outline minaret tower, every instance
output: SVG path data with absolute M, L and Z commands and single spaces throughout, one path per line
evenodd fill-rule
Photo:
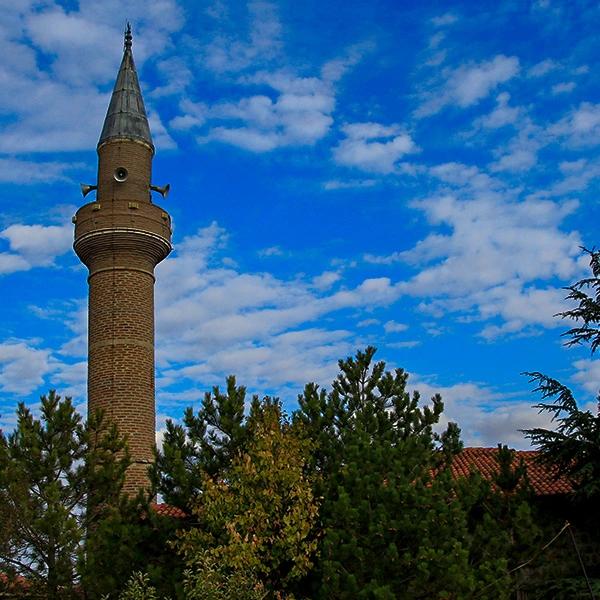
M 166 211 L 151 202 L 151 189 L 165 196 L 169 189 L 151 186 L 151 173 L 154 148 L 133 58 L 131 29 L 128 23 L 125 34 L 124 53 L 97 148 L 98 156 L 97 186 L 81 186 L 84 195 L 97 188 L 96 200 L 81 207 L 73 219 L 75 226 L 74 250 L 89 270 L 88 393 L 88 415 L 102 408 L 107 417 L 116 423 L 121 433 L 127 436 L 133 463 L 126 476 L 125 491 L 131 494 L 148 485 L 147 467 L 152 460 L 152 446 L 155 440 L 154 302 L 154 269 L 171 251 L 171 220 Z

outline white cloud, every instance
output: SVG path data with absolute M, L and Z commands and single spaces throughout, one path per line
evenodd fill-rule
M 55 364 L 55 371 L 50 378 L 52 385 L 59 388 L 61 395 L 72 397 L 72 398 L 82 400 L 87 398 L 87 360 L 74 363 L 63 363 Z
M 564 139 L 570 146 L 579 147 L 593 146 L 600 143 L 600 104 L 594 104 L 587 102 L 583 102 L 565 117 L 549 128 L 549 132 Z
M 0 158 L 0 182 L 5 183 L 15 183 L 21 185 L 35 185 L 43 182 L 66 181 L 69 179 L 64 172 L 81 165 L 57 162 L 37 162 L 22 160 L 14 158 Z
M 51 350 L 35 348 L 30 342 L 21 340 L 0 342 L 0 390 L 7 393 L 11 393 L 22 396 L 31 393 L 44 383 L 44 377 L 54 369 L 51 363 Z
M 157 62 L 157 69 L 164 80 L 164 84 L 151 90 L 149 96 L 152 98 L 161 98 L 167 96 L 183 94 L 186 90 L 193 80 L 193 73 L 183 58 L 179 56 L 173 56 Z
M 289 331 L 272 337 L 267 345 L 248 344 L 239 345 L 208 354 L 190 366 L 164 371 L 164 376 L 179 379 L 183 377 L 208 384 L 222 383 L 225 376 L 232 373 L 237 375 L 239 381 L 250 387 L 261 389 L 284 389 L 291 385 L 296 391 L 307 382 L 312 380 L 327 385 L 337 374 L 337 359 L 355 350 L 350 342 L 351 332 L 338 330 L 305 329 L 297 331 Z
M 321 274 L 313 278 L 312 283 L 315 288 L 322 290 L 328 289 L 332 287 L 336 282 L 340 281 L 342 277 L 339 272 L 331 271 L 326 271 Z
M 0 53 L 11 58 L 2 65 L 2 85 L 12 93 L 0 95 L 0 111 L 6 118 L 0 137 L 0 152 L 11 154 L 54 151 L 70 151 L 94 148 L 108 103 L 109 91 L 105 88 L 115 77 L 122 51 L 123 27 L 122 6 L 115 0 L 105 0 L 100 11 L 98 4 L 91 0 L 82 0 L 77 9 L 67 12 L 52 2 L 42 5 L 20 4 L 7 17 L 3 6 L 3 18 L 0 24 Z M 139 68 L 145 58 L 164 50 L 170 33 L 181 26 L 181 12 L 173 0 L 165 0 L 149 4 L 140 0 L 132 0 L 128 5 L 128 16 L 136 25 L 135 53 Z M 47 180 L 61 172 L 56 165 L 49 164 L 45 168 Z M 99 45 L 106 49 L 98 53 Z
M 541 77 L 545 75 L 550 72 L 560 68 L 560 65 L 551 59 L 547 59 L 533 65 L 527 72 L 528 77 Z
M 385 265 L 401 261 L 412 265 L 419 270 L 412 278 L 395 285 L 397 291 L 423 299 L 419 308 L 439 317 L 449 312 L 489 323 L 480 334 L 489 339 L 505 333 L 517 333 L 532 326 L 551 327 L 559 325 L 553 315 L 562 309 L 564 292 L 554 280 L 569 281 L 582 273 L 583 266 L 580 259 L 581 238 L 577 232 L 568 233 L 561 230 L 562 221 L 578 207 L 576 202 L 556 202 L 531 198 L 520 200 L 500 182 L 475 168 L 455 163 L 448 163 L 431 169 L 431 173 L 445 183 L 439 194 L 423 200 L 412 202 L 412 206 L 423 212 L 433 231 L 409 250 L 397 251 L 387 256 L 365 256 L 368 262 Z
M 450 104 L 463 108 L 472 106 L 487 96 L 499 85 L 513 78 L 519 72 L 519 60 L 515 57 L 510 57 L 500 54 L 490 60 L 472 64 L 463 65 L 454 69 L 446 69 L 442 71 L 442 82 L 431 90 L 429 83 L 427 91 L 423 94 L 424 101 L 414 114 L 418 117 L 431 116 Z
M 450 12 L 438 16 L 431 19 L 432 24 L 436 27 L 442 27 L 450 25 L 456 22 L 459 18 L 454 14 Z
M 265 95 L 257 95 L 244 98 L 237 102 L 224 102 L 213 105 L 207 112 L 211 127 L 206 135 L 197 139 L 202 143 L 214 140 L 234 145 L 255 152 L 268 152 L 280 147 L 289 146 L 312 145 L 327 134 L 333 121 L 331 114 L 335 105 L 334 90 L 331 83 L 317 78 L 304 78 L 288 73 L 257 73 L 251 78 L 251 83 L 262 83 L 271 87 L 275 93 L 275 99 Z M 175 124 L 180 127 L 190 124 L 189 114 L 178 118 Z M 195 114 L 191 114 L 192 120 L 196 118 Z
M 418 148 L 408 133 L 398 124 L 387 125 L 371 122 L 346 124 L 341 128 L 346 137 L 332 150 L 335 162 L 341 165 L 355 167 L 367 171 L 381 173 L 390 173 L 395 170 L 397 161 L 405 155 L 416 152 Z
M 280 25 L 273 5 L 265 2 L 254 2 L 249 4 L 250 16 L 250 42 L 242 42 L 231 36 L 218 36 L 211 41 L 206 51 L 208 58 L 202 66 L 223 73 L 237 74 L 232 83 L 242 89 L 241 99 L 218 101 L 209 106 L 186 98 L 180 102 L 181 113 L 169 122 L 174 129 L 198 132 L 196 140 L 201 144 L 216 141 L 232 145 L 257 153 L 266 153 L 282 147 L 313 145 L 328 134 L 332 124 L 337 90 L 336 85 L 346 72 L 360 61 L 366 52 L 371 50 L 373 44 L 365 43 L 352 45 L 340 56 L 324 63 L 319 70 L 318 76 L 306 76 L 287 66 L 281 68 L 276 65 L 284 63 L 279 38 Z M 247 89 L 261 87 L 261 93 L 248 94 Z
M 404 255 L 405 260 L 422 264 L 434 262 L 434 265 L 420 272 L 410 283 L 412 290 L 421 294 L 451 293 L 454 288 L 457 294 L 472 293 L 481 289 L 505 283 L 516 277 L 520 283 L 553 277 L 570 278 L 578 272 L 576 260 L 580 253 L 581 240 L 577 234 L 565 234 L 557 228 L 563 218 L 577 207 L 572 203 L 558 204 L 547 201 L 501 202 L 484 198 L 465 202 L 453 196 L 432 198 L 413 204 L 425 212 L 431 224 L 451 227 L 451 234 L 432 233 Z
M 218 73 L 238 72 L 257 64 L 268 62 L 278 55 L 282 48 L 281 34 L 282 30 L 275 4 L 261 0 L 248 2 L 248 32 L 245 40 L 240 40 L 235 36 L 223 32 L 223 28 L 208 44 L 199 58 L 206 67 Z M 222 24 L 228 16 L 225 11 L 219 10 L 215 14 Z
M 396 333 L 404 331 L 408 329 L 408 325 L 394 321 L 395 320 L 389 320 L 384 325 L 384 329 L 386 333 Z
M 414 348 L 421 345 L 421 342 L 417 340 L 408 340 L 404 341 L 387 343 L 385 347 L 400 349 L 407 349 Z
M 286 254 L 281 247 L 277 246 L 271 246 L 258 251 L 258 255 L 262 257 L 282 256 Z
M 148 114 L 148 120 L 154 145 L 162 150 L 175 149 L 177 145 L 166 129 L 157 112 L 151 110 Z
M 513 107 L 509 106 L 510 95 L 504 91 L 496 97 L 497 104 L 493 111 L 487 115 L 476 120 L 475 124 L 478 126 L 491 129 L 499 128 L 510 124 L 514 124 L 519 120 L 522 110 L 518 107 Z
M 576 369 L 576 372 L 572 378 L 576 382 L 580 385 L 587 391 L 597 397 L 600 393 L 600 360 L 596 359 L 582 359 L 574 362 L 573 365 Z
M 330 374 L 336 358 L 362 344 L 349 331 L 336 329 L 329 331 L 313 325 L 316 320 L 339 310 L 352 309 L 360 313 L 376 306 L 386 306 L 398 299 L 398 292 L 388 278 L 371 278 L 350 289 L 344 287 L 340 274 L 329 270 L 310 280 L 300 275 L 287 280 L 279 279 L 268 273 L 242 273 L 231 267 L 224 267 L 220 254 L 225 248 L 227 237 L 225 230 L 214 224 L 185 239 L 177 246 L 176 253 L 157 267 L 156 307 L 157 357 L 163 388 L 168 393 L 170 383 L 179 382 L 178 373 L 188 378 L 204 377 L 203 384 L 212 383 L 231 372 L 241 375 L 239 380 L 277 386 L 307 381 L 316 377 L 321 382 L 324 373 Z
M 377 325 L 381 322 L 377 319 L 373 318 L 367 318 L 356 323 L 357 328 L 358 327 L 368 327 L 372 325 Z
M 553 95 L 564 93 L 570 93 L 576 86 L 576 82 L 570 81 L 572 82 L 563 82 L 553 85 L 551 89 Z
M 539 150 L 550 141 L 544 129 L 536 124 L 528 117 L 524 117 L 518 124 L 518 130 L 516 134 L 510 141 L 499 148 L 495 153 L 498 159 L 490 165 L 492 171 L 499 172 L 521 172 L 529 170 L 537 164 Z
M 600 159 L 586 159 L 582 158 L 574 161 L 564 161 L 558 164 L 558 170 L 563 178 L 557 180 L 547 188 L 538 190 L 530 196 L 538 198 L 561 196 L 584 190 L 595 180 L 600 177 Z
M 401 251 L 397 251 L 387 255 L 381 256 L 368 253 L 363 255 L 363 260 L 368 263 L 372 264 L 385 265 L 390 265 L 404 260 L 404 255 Z
M 179 107 L 184 113 L 172 119 L 168 125 L 173 129 L 183 131 L 198 127 L 204 124 L 210 111 L 205 103 L 195 103 L 185 97 L 180 103 Z
M 72 226 L 12 225 L 0 231 L 0 238 L 8 241 L 10 252 L 0 252 L 0 274 L 6 274 L 18 271 L 28 270 L 34 267 L 44 266 L 52 266 L 56 258 L 70 250 L 72 243 Z
M 531 406 L 535 401 L 530 402 L 509 397 L 487 386 L 472 382 L 458 383 L 447 385 L 439 384 L 428 377 L 416 376 L 409 381 L 409 389 L 417 389 L 425 401 L 436 393 L 441 394 L 445 409 L 440 425 L 444 428 L 448 421 L 456 421 L 461 428 L 463 442 L 468 446 L 477 446 L 494 447 L 500 442 L 518 449 L 529 449 L 530 443 L 519 430 L 536 427 L 551 427 L 551 422 L 547 415 L 540 415 Z

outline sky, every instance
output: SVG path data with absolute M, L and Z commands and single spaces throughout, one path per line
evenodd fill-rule
M 600 10 L 594 1 L 412 2 L 397 0 L 216 1 L 168 0 L 0 0 L 0 305 L 0 427 L 11 431 L 18 401 L 35 406 L 41 394 L 54 387 L 85 412 L 87 293 L 86 271 L 72 251 L 72 215 L 83 203 L 78 183 L 96 183 L 96 146 L 121 58 L 125 22 L 132 21 L 134 54 L 156 149 L 152 183 L 173 188 L 161 205 L 174 217 L 174 251 L 156 270 L 157 418 L 160 431 L 167 417 L 179 419 L 187 406 L 199 407 L 204 393 L 233 373 L 250 393 L 278 395 L 291 412 L 305 383 L 314 380 L 328 389 L 338 370 L 337 361 L 371 344 L 379 348 L 375 357 L 410 373 L 409 388 L 419 390 L 425 403 L 437 391 L 445 398 L 445 420 L 458 421 L 467 445 L 528 447 L 519 429 L 548 424 L 532 407 L 539 399 L 523 371 L 542 371 L 572 387 L 582 407 L 593 407 L 600 384 L 600 362 L 585 348 L 566 348 L 562 336 L 568 324 L 553 315 L 568 308 L 563 288 L 590 272 L 581 247 L 599 246 L 600 106 L 598 70 Z

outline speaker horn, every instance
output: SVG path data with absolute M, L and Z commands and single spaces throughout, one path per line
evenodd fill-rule
M 170 184 L 166 184 L 165 186 L 161 187 L 160 187 L 153 185 L 150 186 L 150 190 L 157 192 L 164 198 L 168 196 L 170 189 Z
M 120 183 L 121 183 L 127 180 L 128 174 L 128 170 L 124 167 L 117 167 L 114 172 L 113 176 L 116 181 Z
M 83 197 L 85 198 L 88 193 L 93 190 L 97 190 L 97 185 L 93 185 L 85 184 L 81 183 L 80 186 Z

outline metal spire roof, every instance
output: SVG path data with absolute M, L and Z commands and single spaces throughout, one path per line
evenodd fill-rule
M 120 138 L 138 140 L 147 143 L 154 150 L 150 130 L 133 58 L 132 49 L 132 37 L 130 24 L 128 22 L 124 38 L 124 53 L 111 98 L 98 146 L 111 139 Z

